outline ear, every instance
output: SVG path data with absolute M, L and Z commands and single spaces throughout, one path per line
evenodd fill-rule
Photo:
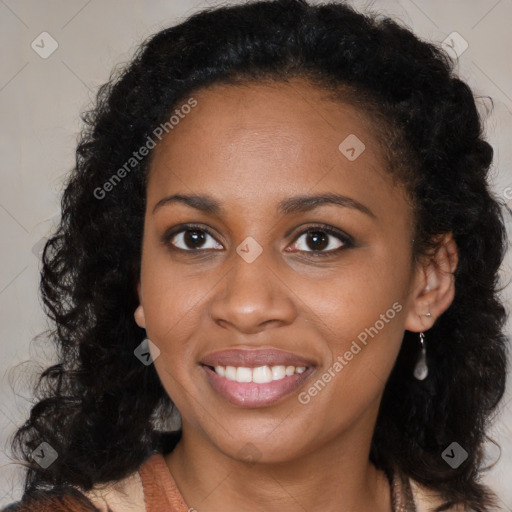
M 137 285 L 137 292 L 139 299 L 139 305 L 136 309 L 134 313 L 134 317 L 135 321 L 139 327 L 144 328 L 146 327 L 145 317 L 144 310 L 142 303 L 142 289 L 140 281 L 139 281 Z
M 434 254 L 418 263 L 413 282 L 412 293 L 409 300 L 409 306 L 405 326 L 407 330 L 414 332 L 421 332 L 430 329 L 437 319 L 451 304 L 455 295 L 455 278 L 453 274 L 458 265 L 458 251 L 452 233 L 440 235 Z

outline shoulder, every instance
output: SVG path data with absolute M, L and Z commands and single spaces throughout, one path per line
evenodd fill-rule
M 96 485 L 91 491 L 83 491 L 83 493 L 97 508 L 101 512 L 145 512 L 146 509 L 143 485 L 139 471 L 138 470 L 121 480 L 104 485 Z
M 67 488 L 65 489 L 41 490 L 25 494 L 19 502 L 12 503 L 0 512 L 95 512 L 99 511 L 88 498 L 78 490 L 73 488 Z
M 61 489 L 43 490 L 25 494 L 21 501 L 10 504 L 0 512 L 146 512 L 143 487 L 140 475 L 138 471 L 118 481 L 105 484 L 98 484 L 88 491 L 72 486 Z

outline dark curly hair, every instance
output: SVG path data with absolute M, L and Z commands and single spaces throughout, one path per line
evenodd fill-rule
M 56 345 L 58 362 L 43 371 L 34 390 L 38 398 L 27 421 L 13 436 L 12 448 L 26 464 L 25 494 L 72 484 L 89 491 L 93 485 L 120 479 L 135 471 L 154 450 L 172 450 L 180 436 L 156 430 L 154 418 L 176 412 L 153 366 L 142 365 L 133 352 L 147 335 L 132 318 L 138 303 L 136 287 L 139 278 L 147 178 L 152 152 L 139 160 L 108 194 L 97 194 L 185 98 L 208 85 L 279 81 L 298 76 L 358 107 L 370 108 L 392 175 L 405 186 L 414 207 L 415 237 L 412 258 L 431 254 L 439 234 L 452 233 L 459 250 L 459 263 L 455 273 L 456 298 L 429 331 L 429 378 L 419 382 L 410 376 L 417 348 L 415 333 L 406 332 L 399 355 L 386 386 L 371 446 L 370 459 L 380 469 L 392 467 L 441 494 L 445 502 L 438 512 L 458 503 L 482 512 L 496 505 L 496 496 L 478 480 L 483 469 L 483 445 L 488 427 L 506 386 L 507 342 L 503 329 L 506 313 L 499 297 L 499 270 L 507 245 L 503 204 L 491 193 L 487 178 L 494 151 L 483 137 L 483 126 L 471 88 L 454 74 L 454 63 L 439 45 L 423 41 L 397 22 L 380 15 L 359 13 L 344 3 L 308 4 L 307 0 L 275 0 L 205 9 L 178 25 L 156 33 L 141 45 L 132 61 L 99 89 L 95 108 L 82 115 L 85 126 L 76 152 L 76 163 L 62 196 L 60 225 L 44 247 L 40 288 L 45 310 L 56 327 L 46 332 Z M 56 461 L 45 470 L 33 461 L 31 452 L 44 440 L 59 453 Z M 456 469 L 449 468 L 440 455 L 455 440 L 468 452 L 468 459 Z

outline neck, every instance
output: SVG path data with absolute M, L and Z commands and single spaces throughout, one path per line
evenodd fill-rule
M 325 512 L 335 512 L 357 510 L 371 510 L 375 512 L 391 512 L 391 497 L 389 483 L 384 473 L 376 469 L 369 460 L 369 450 L 375 424 L 362 417 L 352 428 L 326 441 L 321 440 L 313 449 L 281 462 L 248 462 L 237 460 L 224 454 L 208 439 L 184 421 L 182 438 L 174 450 L 165 456 L 166 463 L 188 506 L 200 512 L 219 510 L 226 512 L 235 512 L 254 510 L 254 503 L 267 512 L 281 512 L 285 510 L 321 510 Z

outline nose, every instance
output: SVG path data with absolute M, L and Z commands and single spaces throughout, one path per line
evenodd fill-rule
M 271 261 L 270 255 L 266 254 L 264 250 L 260 256 L 250 263 L 244 260 L 237 252 L 231 258 L 230 269 L 220 285 L 210 305 L 210 314 L 215 323 L 222 327 L 232 329 L 247 334 L 254 334 L 267 329 L 288 325 L 292 323 L 296 316 L 296 309 L 293 298 L 293 293 Z

